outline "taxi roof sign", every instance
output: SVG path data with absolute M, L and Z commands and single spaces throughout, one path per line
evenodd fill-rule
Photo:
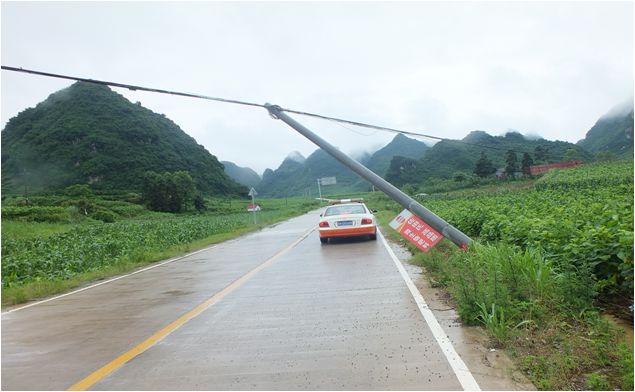
M 337 204 L 352 203 L 361 203 L 365 200 L 362 198 L 353 198 L 349 199 L 329 200 L 329 204 L 333 205 Z

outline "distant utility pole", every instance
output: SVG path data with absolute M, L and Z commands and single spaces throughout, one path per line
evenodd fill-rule
M 320 203 L 322 203 L 322 195 L 320 182 L 321 182 L 319 177 L 317 180 L 319 196 L 320 200 Z
M 394 200 L 413 213 L 418 216 L 434 229 L 463 249 L 467 249 L 472 241 L 469 237 L 453 226 L 448 223 L 388 182 L 361 164 L 345 154 L 284 113 L 280 106 L 269 104 L 265 104 L 265 106 L 273 118 L 281 120 L 317 145 L 343 164 L 389 196 Z

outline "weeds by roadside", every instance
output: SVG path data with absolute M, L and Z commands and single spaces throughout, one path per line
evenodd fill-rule
M 632 195 L 632 180 L 620 182 L 616 177 L 632 177 L 632 164 L 620 164 L 613 171 L 604 166 L 586 168 L 592 175 L 573 171 L 544 179 L 537 187 L 526 186 L 520 190 L 506 190 L 502 187 L 497 188 L 495 193 L 462 191 L 451 194 L 427 196 L 424 204 L 476 239 L 481 235 L 482 243 L 477 240 L 466 253 L 445 240 L 429 253 L 425 254 L 413 248 L 413 263 L 423 266 L 436 285 L 443 285 L 452 296 L 462 320 L 467 324 L 482 325 L 490 337 L 492 346 L 505 348 L 539 390 L 633 390 L 633 347 L 625 342 L 624 331 L 603 318 L 596 299 L 627 292 L 632 285 L 632 200 L 625 199 L 622 195 Z M 375 194 L 368 197 L 368 206 L 381 211 L 376 215 L 390 237 L 399 237 L 386 225 L 402 208 L 382 195 Z M 564 216 L 572 224 L 565 229 L 561 222 Z

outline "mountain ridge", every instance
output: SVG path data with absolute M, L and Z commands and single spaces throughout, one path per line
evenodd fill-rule
M 246 186 L 250 188 L 258 185 L 262 179 L 253 169 L 246 167 L 241 167 L 234 163 L 229 161 L 221 161 L 222 165 L 223 163 L 225 173 L 231 178 L 238 183 Z
M 105 86 L 83 82 L 76 82 L 70 86 L 54 93 L 34 107 L 25 110 L 9 120 L 1 133 L 2 141 L 2 178 L 9 178 L 15 187 L 27 186 L 33 190 L 53 190 L 76 184 L 90 184 L 94 189 L 113 190 L 139 190 L 145 171 L 170 172 L 184 170 L 189 172 L 199 190 L 207 194 L 235 194 L 243 191 L 244 187 L 236 183 L 225 174 L 221 162 L 171 120 L 140 105 L 131 103 L 124 97 Z
M 584 148 L 593 153 L 611 153 L 621 158 L 633 158 L 634 147 L 633 128 L 634 119 L 633 100 L 632 99 L 614 107 L 596 121 L 592 128 L 585 135 L 585 137 L 576 143 L 580 147 Z
M 263 180 L 258 186 L 259 192 L 264 195 L 275 196 L 311 194 L 317 194 L 317 179 L 324 177 L 336 177 L 337 185 L 323 187 L 322 192 L 335 193 L 342 193 L 364 191 L 371 188 L 370 184 L 321 149 L 317 149 L 302 162 L 293 159 L 292 154 L 287 157 L 276 170 L 267 169 L 263 175 Z M 362 163 L 377 174 L 383 176 L 388 168 L 391 160 L 397 153 L 418 158 L 429 148 L 426 144 L 399 134 L 394 137 L 390 143 L 371 154 L 362 154 Z

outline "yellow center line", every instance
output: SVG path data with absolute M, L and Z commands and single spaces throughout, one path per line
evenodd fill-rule
M 290 245 L 229 285 L 213 296 L 186 313 L 139 344 L 130 350 L 121 355 L 72 386 L 67 390 L 72 391 L 82 391 L 87 389 L 104 378 L 151 347 L 171 333 L 218 302 L 226 296 L 249 280 L 259 272 L 272 264 L 283 255 L 296 246 L 310 234 L 315 229 L 313 228 L 306 232 L 299 238 Z

